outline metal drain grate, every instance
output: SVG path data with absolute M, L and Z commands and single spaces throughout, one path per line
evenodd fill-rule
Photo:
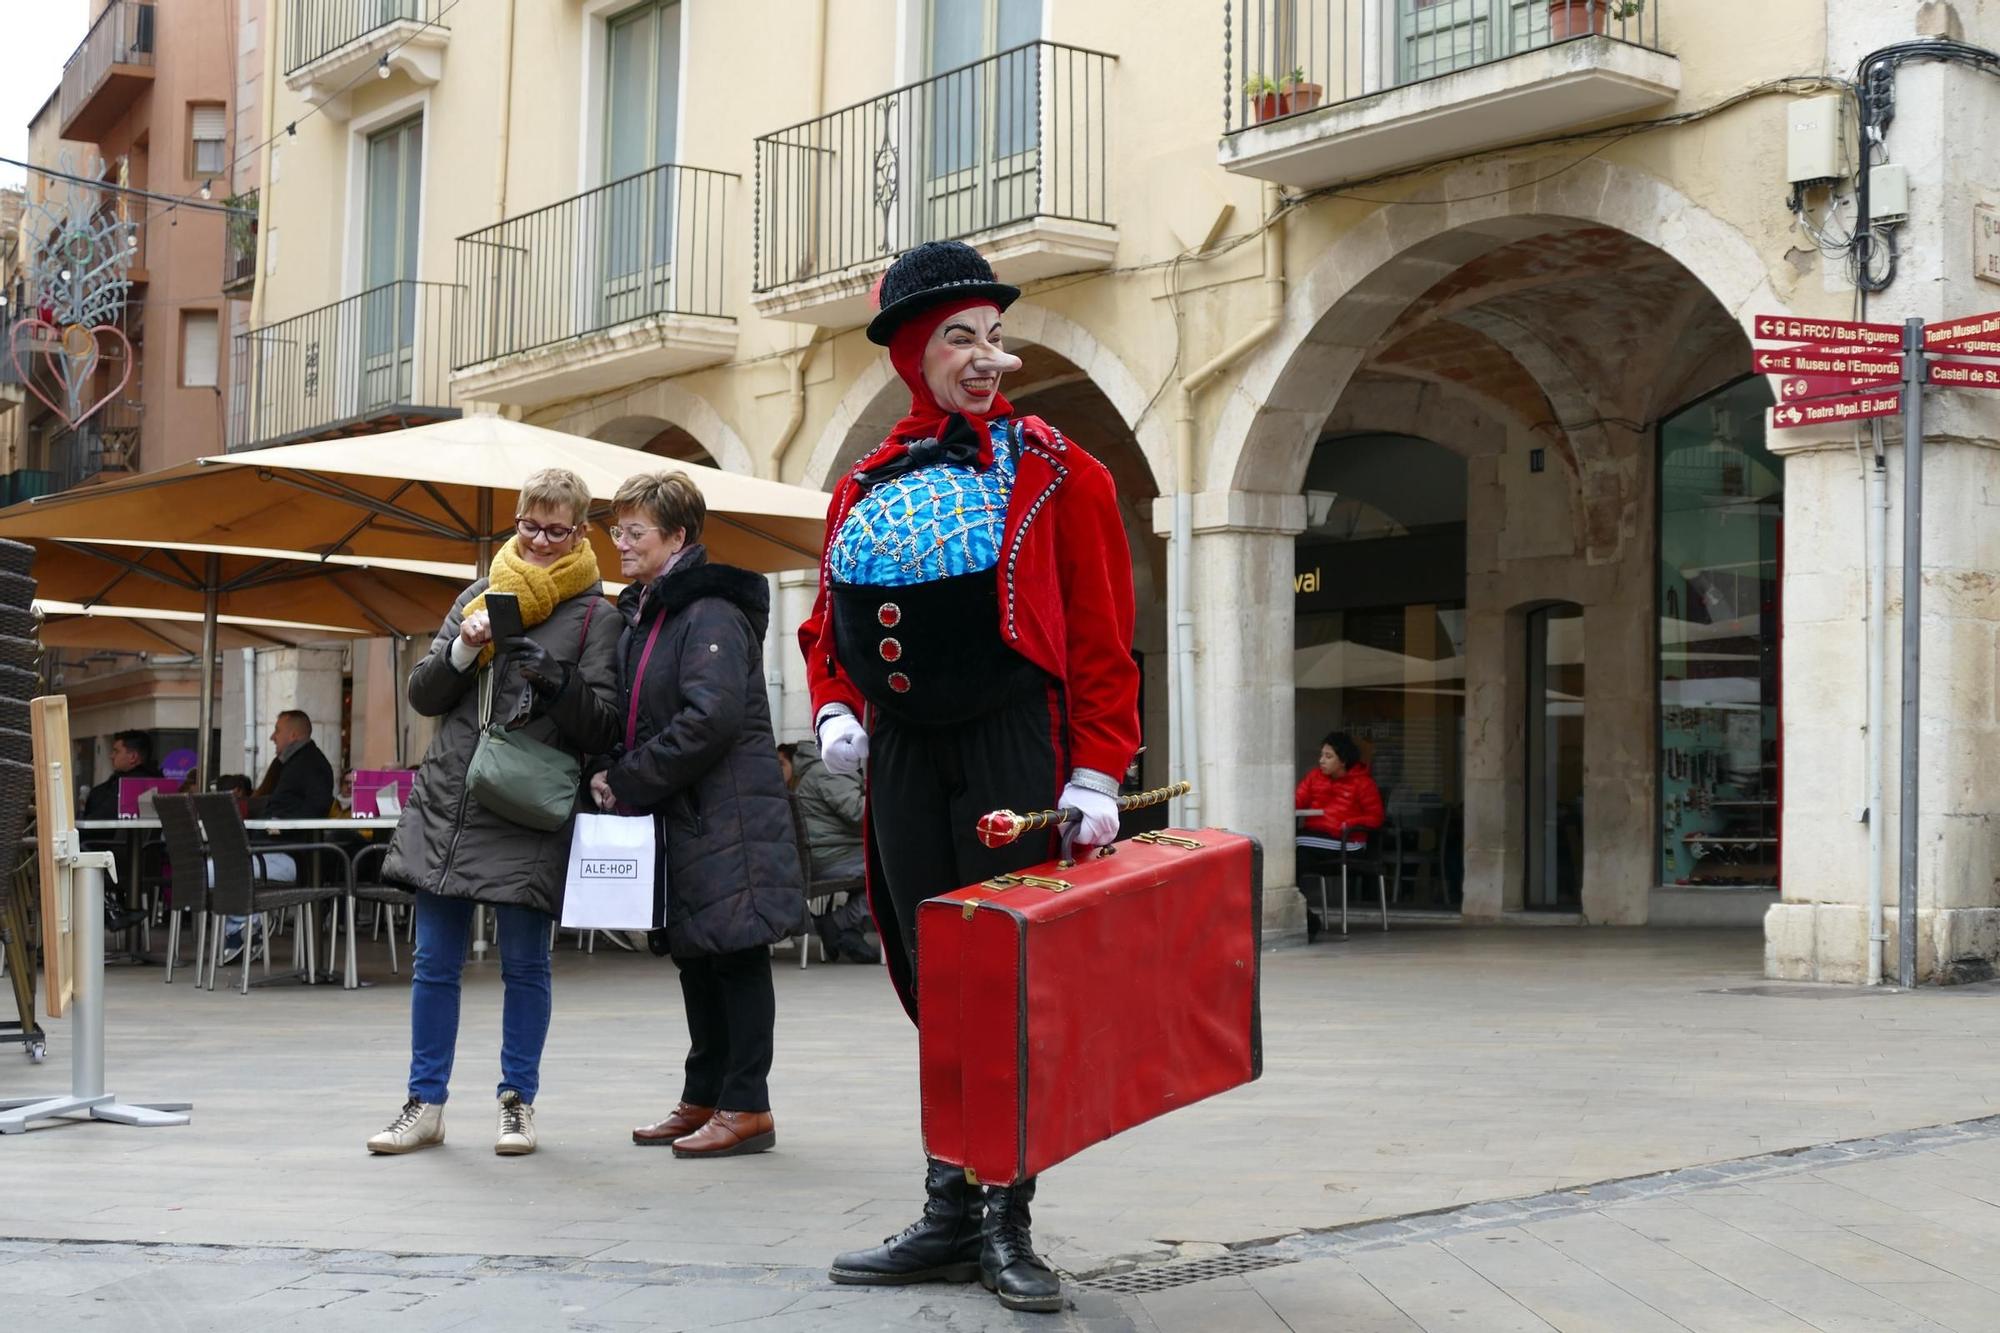
M 1297 1259 L 1265 1254 L 1234 1253 L 1205 1259 L 1173 1263 L 1092 1278 L 1079 1285 L 1119 1294 L 1141 1294 L 1157 1292 L 1209 1280 L 1295 1263 Z

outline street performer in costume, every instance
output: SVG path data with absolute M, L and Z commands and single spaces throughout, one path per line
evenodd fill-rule
M 911 411 L 833 491 L 818 604 L 800 631 L 823 761 L 836 772 L 867 771 L 866 855 L 870 901 L 893 980 L 914 1021 L 919 902 L 1056 856 L 1055 834 L 989 849 L 974 834 L 979 816 L 998 808 L 1080 810 L 1074 843 L 1102 847 L 1118 835 L 1117 784 L 1139 747 L 1130 557 L 1108 470 L 1038 417 L 1016 418 L 998 383 L 1022 362 L 1004 350 L 1000 319 L 1019 289 L 996 282 L 987 261 L 961 242 L 929 242 L 905 253 L 884 275 L 869 339 L 884 346 L 911 393 Z M 838 1255 L 829 1273 L 836 1283 L 889 1284 L 980 1279 L 1010 1309 L 1053 1311 L 1062 1307 L 1060 1281 L 1032 1247 L 1029 1216 L 1036 1180 L 982 1190 L 958 1166 L 929 1161 L 924 1216 L 877 1248 Z

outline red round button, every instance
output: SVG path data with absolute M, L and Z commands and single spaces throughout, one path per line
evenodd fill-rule
M 899 661 L 903 654 L 903 648 L 899 640 L 891 637 L 883 639 L 880 643 L 878 650 L 882 660 L 893 663 Z
M 881 605 L 878 609 L 877 617 L 880 624 L 885 627 L 892 628 L 899 624 L 902 616 L 901 608 L 896 603 L 890 602 Z
M 910 690 L 912 682 L 906 674 L 899 672 L 894 672 L 889 675 L 887 682 L 891 690 L 898 693 L 906 693 Z

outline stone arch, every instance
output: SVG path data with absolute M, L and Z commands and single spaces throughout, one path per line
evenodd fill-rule
M 1151 397 L 1121 358 L 1083 325 L 1027 299 L 1011 307 L 1006 316 L 1008 337 L 1039 346 L 1064 358 L 1088 376 L 1132 431 L 1159 494 L 1168 492 L 1172 476 L 1172 443 L 1165 418 L 1146 409 Z M 845 392 L 808 458 L 802 484 L 823 489 L 830 486 L 834 473 L 855 455 L 857 442 L 872 444 L 899 418 L 906 403 L 900 385 L 885 355 L 875 355 Z
M 737 433 L 705 398 L 672 381 L 663 381 L 570 414 L 559 423 L 559 428 L 598 439 L 614 439 L 619 433 L 629 433 L 629 423 L 642 419 L 655 419 L 677 426 L 692 436 L 723 470 L 748 476 L 758 475 L 750 453 Z
M 1454 195 L 1478 196 L 1505 164 L 1470 165 L 1443 176 L 1407 202 L 1435 207 L 1384 207 L 1339 236 L 1289 288 L 1280 332 L 1246 360 L 1217 408 L 1214 442 L 1203 473 L 1207 490 L 1295 491 L 1320 430 L 1376 341 L 1416 299 L 1451 272 L 1499 247 L 1540 235 L 1589 227 L 1615 228 L 1658 249 L 1683 267 L 1745 331 L 1758 304 L 1781 308 L 1761 259 L 1746 238 L 1664 181 L 1628 167 L 1596 159 L 1518 190 L 1441 202 Z

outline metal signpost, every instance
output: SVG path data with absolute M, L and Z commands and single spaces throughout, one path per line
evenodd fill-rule
M 1916 985 L 1919 820 L 1922 557 L 1922 478 L 1923 390 L 1927 384 L 1964 389 L 2000 390 L 2000 365 L 1966 360 L 1930 360 L 1925 353 L 2000 358 L 2000 311 L 1929 325 L 1915 318 L 1896 325 L 1758 315 L 1753 322 L 1757 337 L 1795 345 L 1753 352 L 1754 372 L 1777 377 L 1779 404 L 1771 409 L 1770 427 L 1775 430 L 1834 425 L 1900 414 L 1904 429 L 1904 516 L 1898 909 L 1898 985 Z

